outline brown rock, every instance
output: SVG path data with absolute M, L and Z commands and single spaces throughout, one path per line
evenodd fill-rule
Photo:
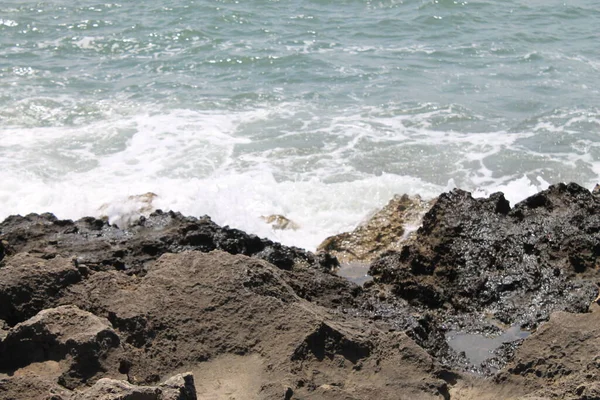
M 600 379 L 600 306 L 592 304 L 590 313 L 578 314 L 559 312 L 552 314 L 550 320 L 544 324 L 533 334 L 525 340 L 506 369 L 496 380 L 531 388 L 531 395 L 544 398 L 597 399 L 600 392 L 600 387 L 597 383 Z
M 239 398 L 281 399 L 286 390 L 283 381 L 298 398 L 310 397 L 314 388 L 324 385 L 334 386 L 344 394 L 357 393 L 358 398 L 367 398 L 373 393 L 383 399 L 397 398 L 398 391 L 417 394 L 423 398 L 440 398 L 447 384 L 429 373 L 435 369 L 435 364 L 428 355 L 403 333 L 391 333 L 365 324 L 363 320 L 336 314 L 299 297 L 285 276 L 291 272 L 279 269 L 264 261 L 214 250 L 210 253 L 190 252 L 163 255 L 150 267 L 147 275 L 141 278 L 128 277 L 117 272 L 100 272 L 70 289 L 71 294 L 63 299 L 86 307 L 93 305 L 95 312 L 107 316 L 126 343 L 122 359 L 127 361 L 126 373 L 133 383 L 148 385 L 181 369 L 192 370 L 199 381 L 211 370 L 221 370 L 216 379 L 226 378 L 226 371 L 238 369 L 234 381 L 244 382 L 243 374 L 252 374 L 252 381 L 258 381 L 260 385 L 243 388 L 232 382 Z M 218 386 L 203 385 L 202 396 L 208 398 L 225 395 Z M 324 398 L 335 398 L 337 391 L 328 391 Z M 229 364 L 223 365 L 223 356 L 236 355 L 239 359 L 225 358 Z M 375 369 L 379 372 L 374 382 L 372 376 Z M 247 362 L 258 355 L 260 361 Z
M 81 280 L 81 275 L 71 260 L 59 257 L 50 260 L 46 260 L 26 253 L 20 253 L 5 260 L 5 264 L 0 270 L 0 319 L 5 320 L 10 326 L 23 321 L 33 316 L 43 309 L 51 306 L 63 289 Z
M 0 374 L 0 399 L 7 400 L 71 400 L 71 391 L 60 386 L 55 382 L 39 375 L 13 376 L 9 376 Z
M 319 245 L 318 250 L 328 252 L 335 256 L 343 263 L 360 261 L 361 262 L 368 262 L 385 252 L 391 250 L 399 251 L 419 224 L 423 216 L 432 205 L 434 201 L 424 201 L 418 196 L 409 196 L 405 194 L 401 196 L 397 195 L 383 208 L 377 212 L 353 231 L 344 233 L 327 238 Z
M 0 398 L 4 400 L 29 400 L 33 399 L 48 400 L 197 400 L 194 384 L 194 376 L 188 372 L 175 375 L 164 382 L 155 386 L 137 386 L 122 380 L 106 378 L 99 379 L 92 387 L 78 391 L 72 391 L 61 387 L 45 376 L 33 374 L 25 374 L 9 376 L 0 376 Z
M 82 392 L 73 395 L 72 400 L 119 400 L 124 399 L 147 400 L 196 400 L 197 398 L 194 383 L 194 376 L 189 372 L 173 376 L 163 383 L 157 386 L 141 386 L 133 385 L 125 381 L 105 378 L 99 380 L 90 388 Z
M 35 316 L 11 329 L 2 344 L 0 355 L 0 363 L 6 371 L 15 371 L 33 363 L 41 363 L 47 361 L 60 361 L 65 360 L 65 365 L 59 381 L 63 386 L 71 388 L 76 387 L 80 381 L 85 381 L 93 376 L 103 368 L 101 364 L 111 350 L 119 346 L 120 340 L 108 321 L 73 306 L 62 306 L 56 308 L 43 310 Z

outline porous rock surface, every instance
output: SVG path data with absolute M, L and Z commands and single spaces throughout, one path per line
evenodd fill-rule
M 81 275 L 71 260 L 61 257 L 56 257 L 51 260 L 46 260 L 36 256 L 25 253 L 20 253 L 4 261 L 0 273 L 0 319 L 11 325 L 29 318 L 44 308 L 49 307 L 53 300 L 59 297 L 62 290 L 68 286 L 81 280 Z
M 67 365 L 59 379 L 62 385 L 69 388 L 77 387 L 80 381 L 84 381 L 103 369 L 102 362 L 114 348 L 119 348 L 120 339 L 107 320 L 98 317 L 74 306 L 62 306 L 57 308 L 45 309 L 35 316 L 13 327 L 0 344 L 0 364 L 4 370 L 14 371 L 33 363 L 42 363 L 50 360 L 58 362 L 67 359 Z
M 441 195 L 434 206 L 425 216 L 413 243 L 402 248 L 401 252 L 389 252 L 374 261 L 370 270 L 376 282 L 390 285 L 394 294 L 418 309 L 445 316 L 449 313 L 468 316 L 464 324 L 472 325 L 471 316 L 479 314 L 508 326 L 515 324 L 530 329 L 547 320 L 553 311 L 585 312 L 598 293 L 597 279 L 600 253 L 600 199 L 589 191 L 575 184 L 558 184 L 519 203 L 513 209 L 500 192 L 483 199 L 475 199 L 467 192 L 457 189 Z
M 140 386 L 131 384 L 125 381 L 107 378 L 103 378 L 99 380 L 90 388 L 78 393 L 72 395 L 70 400 L 112 400 L 119 399 L 152 400 L 196 400 L 197 398 L 195 390 L 193 374 L 189 373 L 184 373 L 171 377 L 161 384 L 154 386 Z
M 458 189 L 442 195 L 425 216 L 413 240 L 376 257 L 370 269 L 376 280 L 361 288 L 331 273 L 338 261 L 328 253 L 316 255 L 214 224 L 208 217 L 196 218 L 158 211 L 123 230 L 91 217 L 72 222 L 59 220 L 50 214 L 11 217 L 0 224 L 0 297 L 0 398 L 13 399 L 195 399 L 355 399 L 596 398 L 598 394 L 598 307 L 589 305 L 598 296 L 599 197 L 575 184 L 555 185 L 511 208 L 500 193 L 479 200 Z M 450 330 L 496 335 L 512 324 L 531 330 L 530 337 L 503 347 L 487 365 L 476 366 L 450 348 L 445 337 Z M 493 374 L 489 379 L 466 371 Z
M 346 232 L 326 238 L 318 247 L 318 251 L 327 252 L 337 257 L 341 263 L 355 262 L 369 262 L 386 251 L 400 250 L 411 237 L 411 228 L 419 225 L 422 218 L 436 200 L 426 201 L 419 196 L 410 196 L 406 195 L 396 195 L 388 204 L 362 223 L 351 232 Z
M 342 310 L 357 308 L 361 291 L 358 287 L 329 272 L 336 260 L 326 255 L 318 257 L 298 249 L 285 247 L 227 228 L 218 227 L 208 219 L 185 218 L 175 213 L 166 214 L 158 212 L 128 230 L 122 230 L 97 220 L 61 221 L 50 215 L 11 217 L 1 224 L 1 237 L 9 243 L 8 252 L 0 267 L 17 269 L 27 277 L 33 261 L 41 274 L 54 270 L 55 265 L 67 266 L 80 275 L 66 285 L 60 280 L 48 280 L 52 290 L 45 286 L 27 286 L 31 297 L 41 299 L 29 308 L 35 316 L 14 313 L 1 355 L 8 360 L 0 386 L 6 390 L 6 398 L 23 398 L 23 392 L 35 397 L 42 393 L 66 399 L 101 390 L 110 381 L 113 398 L 126 398 L 117 393 L 131 387 L 143 394 L 169 376 L 186 371 L 192 371 L 199 398 L 332 398 L 362 399 L 375 395 L 384 399 L 389 398 L 444 398 L 448 391 L 447 382 L 439 377 L 443 371 L 431 356 L 406 335 Z M 226 392 L 220 383 L 222 377 L 206 383 L 211 371 L 222 371 L 222 376 L 235 367 L 240 370 Z M 97 368 L 87 368 L 85 376 L 76 375 L 77 357 L 87 354 Z M 39 346 L 49 350 L 28 358 L 14 357 L 20 349 Z M 259 385 L 235 386 L 246 375 Z M 21 303 L 21 296 L 7 298 L 11 310 Z M 23 381 L 24 376 L 33 377 L 26 388 Z M 26 257 L 30 262 L 12 262 Z M 77 343 L 86 343 L 86 352 Z

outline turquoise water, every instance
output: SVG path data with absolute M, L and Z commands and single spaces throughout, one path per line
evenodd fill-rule
M 217 221 L 290 243 L 312 248 L 326 236 L 350 228 L 396 193 L 406 192 L 430 197 L 456 185 L 481 195 L 502 189 L 513 202 L 559 181 L 576 181 L 591 188 L 600 176 L 600 6 L 594 1 L 358 1 L 158 1 L 110 3 L 91 1 L 3 1 L 0 5 L 0 165 L 3 183 L 0 188 L 0 218 L 15 213 L 52 211 L 62 217 L 74 218 L 107 210 L 113 221 L 137 209 L 127 197 L 151 191 L 158 194 L 155 206 L 196 215 L 209 214 Z M 284 213 L 302 227 L 294 232 L 274 231 L 259 216 Z

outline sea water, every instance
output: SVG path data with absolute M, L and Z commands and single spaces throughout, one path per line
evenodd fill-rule
M 108 213 L 112 221 L 123 221 L 139 208 L 132 196 L 153 192 L 155 207 L 197 216 L 208 214 L 219 224 L 226 224 L 293 245 L 314 249 L 326 236 L 350 229 L 397 193 L 419 194 L 427 199 L 456 186 L 482 196 L 502 189 L 512 204 L 556 182 L 575 181 L 590 188 L 600 179 L 600 4 L 591 0 L 558 1 L 516 0 L 501 1 L 405 0 L 244 0 L 53 1 L 5 0 L 0 2 L 0 220 L 12 214 L 49 211 L 64 219 Z M 283 214 L 300 226 L 298 230 L 274 230 L 261 216 Z

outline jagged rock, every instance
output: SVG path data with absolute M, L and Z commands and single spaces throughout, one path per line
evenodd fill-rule
M 64 386 L 70 388 L 76 387 L 80 381 L 84 381 L 93 376 L 102 368 L 102 361 L 111 350 L 119 346 L 120 340 L 108 321 L 73 306 L 62 306 L 56 308 L 46 309 L 24 322 L 18 324 L 9 331 L 0 348 L 0 364 L 6 371 L 14 371 L 33 363 L 39 363 L 47 361 L 60 361 L 68 359 L 68 366 L 58 381 Z
M 197 400 L 193 374 L 188 372 L 173 376 L 163 383 L 156 386 L 141 386 L 133 385 L 125 381 L 105 378 L 99 380 L 90 388 L 80 393 L 73 395 L 72 400 L 160 400 Z
M 10 325 L 23 321 L 33 316 L 43 309 L 52 305 L 54 300 L 59 297 L 62 290 L 71 285 L 81 280 L 81 274 L 70 259 L 59 257 L 49 260 L 45 260 L 26 253 L 20 253 L 5 260 L 4 265 L 0 269 L 0 318 Z
M 267 224 L 271 225 L 273 229 L 280 230 L 296 230 L 300 228 L 298 224 L 284 216 L 277 214 L 273 214 L 275 215 L 261 216 L 261 217 Z
M 338 261 L 328 253 L 316 255 L 214 224 L 208 217 L 190 218 L 177 213 L 156 212 L 123 230 L 94 217 L 62 222 L 50 214 L 11 217 L 0 224 L 0 235 L 6 254 L 0 264 L 1 321 L 6 318 L 6 338 L 0 340 L 0 366 L 12 376 L 0 375 L 0 399 L 42 398 L 98 398 L 109 389 L 118 399 L 125 390 L 140 398 L 163 395 L 168 389 L 158 381 L 182 371 L 193 371 L 198 398 L 331 399 L 461 398 L 459 387 L 466 398 L 542 397 L 593 398 L 597 395 L 598 345 L 596 312 L 588 305 L 597 295 L 600 219 L 599 198 L 578 185 L 555 185 L 511 208 L 500 193 L 485 199 L 473 199 L 468 193 L 457 190 L 442 196 L 426 216 L 415 238 L 399 250 L 380 254 L 370 269 L 377 279 L 361 289 L 328 272 Z M 522 344 L 506 344 L 495 356 L 494 364 L 476 366 L 449 348 L 446 339 L 450 331 L 496 336 L 514 324 L 527 326 L 534 333 Z M 64 311 L 46 310 L 48 324 L 21 322 L 42 309 L 65 304 Z M 509 365 L 492 381 L 464 375 L 459 371 L 488 372 L 498 370 L 508 359 Z M 87 333 L 86 326 L 109 330 L 105 340 Z M 54 270 L 67 270 L 75 279 L 57 279 Z M 182 396 L 182 376 L 169 384 Z M 550 313 L 562 310 L 549 321 L 542 324 Z M 64 337 L 47 327 L 61 327 Z
M 375 389 L 381 398 L 396 398 L 396 393 L 405 385 L 408 392 L 421 394 L 426 398 L 437 398 L 445 383 L 435 377 L 414 372 L 435 369 L 432 359 L 404 334 L 391 334 L 374 327 L 364 328 L 364 321 L 342 316 L 302 299 L 288 280 L 289 271 L 279 269 L 264 261 L 214 250 L 210 253 L 190 252 L 163 255 L 151 266 L 144 278 L 129 277 L 117 271 L 100 272 L 70 289 L 71 293 L 62 300 L 85 307 L 93 307 L 94 312 L 108 317 L 126 343 L 122 359 L 127 361 L 126 373 L 135 384 L 150 384 L 182 366 L 193 366 L 200 362 L 212 362 L 227 353 L 243 358 L 258 354 L 265 360 L 260 366 L 260 392 L 246 393 L 241 398 L 251 397 L 280 399 L 283 393 L 280 382 L 303 382 L 292 387 L 293 393 L 308 397 L 315 386 L 344 382 L 352 371 L 352 391 L 359 381 L 362 398 Z M 388 389 L 378 389 L 369 382 L 372 368 L 382 369 L 379 380 Z M 314 369 L 321 370 L 320 376 L 311 374 Z M 382 361 L 386 368 L 376 367 Z M 425 380 L 429 387 L 420 387 Z M 412 361 L 402 363 L 404 357 Z
M 290 270 L 294 277 L 305 280 L 315 274 L 308 269 L 316 269 L 329 273 L 337 264 L 337 259 L 319 256 L 300 249 L 286 246 L 234 229 L 218 226 L 207 216 L 199 218 L 185 217 L 179 213 L 157 211 L 147 218 L 142 217 L 125 231 L 102 220 L 88 217 L 77 221 L 59 220 L 51 214 L 19 216 L 11 216 L 0 224 L 0 240 L 6 240 L 15 252 L 39 251 L 43 249 L 45 257 L 61 256 L 66 258 L 75 257 L 79 269 L 84 272 L 119 270 L 132 275 L 144 275 L 147 266 L 165 253 L 178 253 L 188 250 L 196 250 L 207 252 L 214 250 L 222 250 L 232 254 L 241 254 L 266 260 L 280 268 Z M 323 295 L 332 296 L 339 291 L 340 285 L 348 285 L 345 280 L 319 279 L 326 286 L 331 282 L 336 282 L 333 288 L 307 288 L 303 291 L 313 299 Z M 350 297 L 341 295 L 338 302 L 348 301 Z
M 331 253 L 342 262 L 367 262 L 371 261 L 384 252 L 392 250 L 400 250 L 409 238 L 411 231 L 408 227 L 417 227 L 423 215 L 432 205 L 434 201 L 424 201 L 418 196 L 409 196 L 405 194 L 401 196 L 397 195 L 384 207 L 357 227 L 354 231 L 339 234 L 327 238 L 318 246 L 318 250 Z
M 496 319 L 509 326 L 516 323 L 533 328 L 555 311 L 585 312 L 599 291 L 592 277 L 598 271 L 597 259 L 600 254 L 600 200 L 585 189 L 575 184 L 558 184 L 529 198 L 511 208 L 501 193 L 497 193 L 486 199 L 473 199 L 469 193 L 458 189 L 441 195 L 437 202 L 425 216 L 414 243 L 399 252 L 391 252 L 383 255 L 372 264 L 370 272 L 377 282 L 394 284 L 394 293 L 415 305 L 429 309 L 450 309 L 460 313 L 485 312 L 493 314 Z

